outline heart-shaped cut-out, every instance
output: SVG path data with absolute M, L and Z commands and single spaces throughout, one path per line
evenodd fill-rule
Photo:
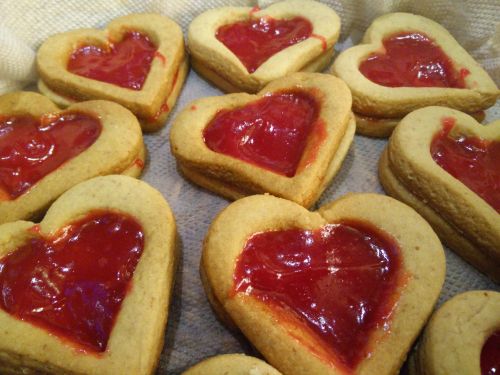
M 171 149 L 185 175 L 196 183 L 232 199 L 255 193 L 267 192 L 293 200 L 307 207 L 314 203 L 338 170 L 352 142 L 355 127 L 350 110 L 350 93 L 343 82 L 330 76 L 314 73 L 297 73 L 269 84 L 259 95 L 235 94 L 197 100 L 188 105 L 175 120 L 171 132 Z
M 144 160 L 144 147 L 140 127 L 134 115 L 115 103 L 103 101 L 92 101 L 76 104 L 61 112 L 52 102 L 42 95 L 26 92 L 20 92 L 0 96 L 0 223 L 33 217 L 41 213 L 54 200 L 65 191 L 80 182 L 99 175 L 127 172 L 136 177 L 143 168 L 133 167 L 135 160 Z
M 3 297 L 0 306 L 0 367 L 8 372 L 27 368 L 31 371 L 63 373 L 91 373 L 114 374 L 121 373 L 150 374 L 154 369 L 162 345 L 174 270 L 175 223 L 169 206 L 158 192 L 145 183 L 126 176 L 107 176 L 89 180 L 70 189 L 55 202 L 39 225 L 23 221 L 0 225 L 0 289 Z
M 498 280 L 500 269 L 500 224 L 498 208 L 500 186 L 496 162 L 500 141 L 500 120 L 486 126 L 481 126 L 471 117 L 461 112 L 443 107 L 428 107 L 413 112 L 404 118 L 396 129 L 380 162 L 379 172 L 382 184 L 388 193 L 409 204 L 419 211 L 433 226 L 445 243 L 468 261 L 485 273 Z
M 464 374 L 491 375 L 500 369 L 500 314 L 500 293 L 494 291 L 476 290 L 459 294 L 444 303 L 432 316 L 425 330 L 421 341 L 418 350 L 414 351 L 409 361 L 409 375 L 415 375 L 434 374 L 438 375 L 453 374 Z M 460 327 L 459 331 L 455 327 Z
M 221 212 L 211 226 L 205 240 L 201 266 L 205 287 L 215 308 L 236 324 L 273 366 L 286 374 L 391 373 L 399 369 L 414 339 L 431 312 L 444 280 L 444 253 L 437 237 L 427 223 L 411 209 L 390 198 L 372 194 L 359 194 L 347 196 L 312 213 L 291 202 L 268 196 L 253 196 L 237 201 Z
M 39 86 L 41 91 L 62 105 L 77 101 L 93 99 L 105 99 L 114 101 L 126 107 L 139 117 L 144 131 L 156 130 L 164 125 L 166 117 L 173 107 L 185 79 L 188 69 L 184 49 L 184 42 L 181 29 L 175 22 L 166 17 L 155 14 L 135 14 L 118 18 L 109 23 L 106 30 L 82 29 L 54 35 L 47 39 L 40 48 L 37 55 L 37 66 L 41 79 Z
M 470 113 L 479 112 L 493 105 L 500 93 L 495 83 L 481 67 L 458 43 L 448 31 L 434 21 L 421 16 L 405 13 L 390 13 L 377 18 L 366 31 L 362 43 L 343 51 L 334 62 L 332 72 L 347 83 L 353 94 L 353 111 L 360 115 L 385 119 L 401 118 L 413 110 L 427 106 L 443 105 Z M 391 133 L 386 131 L 381 136 L 386 136 Z
M 340 20 L 334 11 L 327 6 L 316 2 L 300 0 L 286 0 L 272 5 L 263 10 L 245 7 L 228 7 L 209 10 L 196 17 L 189 26 L 188 37 L 188 44 L 192 57 L 193 67 L 206 78 L 227 92 L 239 92 L 243 91 L 254 93 L 258 91 L 271 81 L 297 71 L 321 71 L 329 62 L 333 53 L 333 46 L 338 38 L 340 30 Z

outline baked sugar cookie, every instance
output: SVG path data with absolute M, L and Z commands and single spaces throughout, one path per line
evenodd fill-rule
M 347 83 L 353 94 L 353 111 L 362 117 L 369 117 L 377 119 L 376 123 L 361 123 L 358 132 L 369 136 L 388 137 L 400 118 L 416 109 L 428 106 L 439 105 L 450 107 L 469 113 L 480 112 L 494 105 L 500 93 L 494 82 L 475 60 L 464 50 L 447 30 L 435 22 L 424 17 L 407 13 L 390 13 L 377 18 L 367 30 L 361 44 L 343 51 L 334 62 L 332 72 Z
M 179 94 L 189 69 L 184 49 L 184 41 L 181 29 L 176 23 L 167 17 L 156 14 L 134 14 L 114 19 L 104 30 L 88 29 L 80 29 L 54 35 L 48 38 L 39 49 L 37 56 L 37 67 L 40 75 L 39 90 L 60 105 L 65 106 L 78 101 L 93 99 L 104 99 L 117 102 L 132 111 L 140 120 L 143 130 L 152 131 L 159 129 L 163 125 Z
M 243 354 L 225 354 L 209 358 L 201 362 L 187 370 L 181 375 L 219 375 L 223 374 L 240 375 L 280 375 L 281 373 L 263 361 L 253 357 L 247 356 Z
M 211 225 L 204 242 L 201 264 L 202 280 L 214 309 L 237 326 L 270 363 L 284 374 L 396 374 L 414 340 L 430 314 L 442 287 L 445 270 L 444 253 L 439 240 L 425 220 L 409 207 L 391 198 L 374 194 L 350 194 L 313 212 L 287 200 L 265 195 L 246 197 L 231 204 L 219 214 Z
M 256 93 L 271 81 L 298 71 L 314 72 L 323 70 L 329 63 L 334 52 L 333 47 L 339 37 L 340 27 L 340 19 L 331 8 L 318 2 L 301 0 L 287 0 L 270 5 L 265 9 L 245 7 L 226 7 L 209 10 L 196 17 L 189 26 L 188 35 L 188 46 L 191 56 L 191 61 L 195 70 L 224 91 Z

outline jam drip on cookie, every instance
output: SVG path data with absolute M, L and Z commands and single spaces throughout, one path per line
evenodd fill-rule
M 60 337 L 75 343 L 79 347 L 92 352 L 104 352 L 114 323 L 122 302 L 129 288 L 131 279 L 144 247 L 144 235 L 140 224 L 133 218 L 124 214 L 105 211 L 96 211 L 62 229 L 54 237 L 44 238 L 34 233 L 30 240 L 0 260 L 0 308 L 12 315 L 49 331 Z
M 481 353 L 480 361 L 481 369 L 481 375 L 492 375 L 500 373 L 500 330 L 496 330 L 487 340 L 483 346 Z
M 370 338 L 373 331 L 380 327 L 388 329 L 390 316 L 394 307 L 402 268 L 400 252 L 394 240 L 378 229 L 364 222 L 352 221 L 336 224 L 329 224 L 317 230 L 305 230 L 295 229 L 272 231 L 254 234 L 247 242 L 237 262 L 234 278 L 234 291 L 245 293 L 265 302 L 282 320 L 292 315 L 299 325 L 305 325 L 319 343 L 309 343 L 312 351 L 324 350 L 334 364 L 349 371 L 354 369 L 370 352 Z
M 383 39 L 384 53 L 374 53 L 361 63 L 359 67 L 360 72 L 368 79 L 377 84 L 388 87 L 434 87 L 465 88 L 464 78 L 467 74 L 465 69 L 460 72 L 456 71 L 451 60 L 434 41 L 421 32 L 403 32 Z
M 319 105 L 314 96 L 304 91 L 286 91 L 266 95 L 257 101 L 240 108 L 220 111 L 216 115 L 205 128 L 203 134 L 205 144 L 213 151 L 231 156 L 288 177 L 294 177 L 308 142 L 309 135 L 321 121 L 318 121 Z
M 455 136 L 450 134 L 455 124 L 455 118 L 444 118 L 442 121 L 442 130 L 435 135 L 432 141 L 430 150 L 432 157 L 436 163 L 454 177 L 460 181 L 477 194 L 498 212 L 500 213 L 500 168 L 497 166 L 500 159 L 500 141 L 490 141 L 474 137 L 470 137 L 463 135 L 459 135 Z
M 75 50 L 70 56 L 67 67 L 68 71 L 81 76 L 113 84 L 125 88 L 136 90 L 141 90 L 148 74 L 153 60 L 158 55 L 156 52 L 157 48 L 146 35 L 136 32 L 129 32 L 124 35 L 122 41 L 115 43 L 111 43 L 108 48 L 103 48 L 93 45 L 84 45 Z
M 17 115 L 0 117 L 0 189 L 6 192 L 11 199 L 21 196 L 42 178 L 56 169 L 68 160 L 78 155 L 92 145 L 100 135 L 102 127 L 99 120 L 88 114 L 76 112 L 68 112 L 57 116 L 48 115 L 39 119 L 28 115 Z
M 235 54 L 247 69 L 249 73 L 255 72 L 258 68 L 261 65 L 276 53 L 288 47 L 307 39 L 312 36 L 313 28 L 311 22 L 302 17 L 297 17 L 290 19 L 277 20 L 270 17 L 264 17 L 262 18 L 243 21 L 219 27 L 216 33 L 216 38 Z

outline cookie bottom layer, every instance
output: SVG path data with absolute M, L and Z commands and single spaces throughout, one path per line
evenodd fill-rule
M 216 193 L 228 199 L 236 200 L 248 195 L 263 193 L 273 193 L 260 190 L 249 187 L 243 187 L 235 181 L 226 180 L 222 178 L 218 178 L 204 174 L 199 169 L 195 169 L 178 162 L 178 168 L 185 177 L 194 183 L 200 186 Z M 316 193 L 311 200 L 311 205 L 315 202 L 323 192 L 336 174 L 340 168 L 348 152 L 355 133 L 356 125 L 353 117 L 350 118 L 346 131 L 332 159 Z
M 471 241 L 467 238 L 452 225 L 446 221 L 433 209 L 431 205 L 421 200 L 410 191 L 397 177 L 390 168 L 390 164 L 387 147 L 382 153 L 379 164 L 379 175 L 380 181 L 384 189 L 388 194 L 412 207 L 422 216 L 428 221 L 443 242 L 469 263 L 490 277 L 496 282 L 500 282 L 500 275 L 494 262 L 488 257 Z
M 187 56 L 178 68 L 177 77 L 170 93 L 166 101 L 163 106 L 166 110 L 162 112 L 154 119 L 147 119 L 138 117 L 142 130 L 146 132 L 152 132 L 157 130 L 164 125 L 171 111 L 175 105 L 189 70 L 189 64 Z M 39 91 L 60 107 L 66 108 L 66 107 L 80 101 L 75 99 L 54 91 L 41 79 L 39 79 L 37 85 Z
M 132 164 L 124 170 L 121 174 L 124 175 L 131 177 L 138 178 L 140 177 L 144 169 L 145 164 L 147 155 L 147 150 L 146 146 L 143 142 L 142 145 L 136 158 Z
M 385 138 L 389 137 L 392 133 L 394 129 L 399 123 L 403 118 L 386 118 L 372 117 L 356 113 L 354 113 L 356 120 L 356 133 L 366 136 L 378 138 Z M 485 118 L 485 111 L 481 111 L 469 114 L 479 122 L 482 122 Z
M 218 74 L 218 73 L 205 65 L 203 60 L 198 59 L 192 55 L 191 60 L 191 64 L 194 70 L 203 77 L 226 93 L 236 93 L 244 91 L 250 93 L 256 93 L 262 89 L 268 82 L 262 82 L 257 88 L 257 86 L 252 89 L 239 86 L 235 83 Z M 301 69 L 302 72 L 318 72 L 323 70 L 330 62 L 333 56 L 334 51 L 333 46 Z

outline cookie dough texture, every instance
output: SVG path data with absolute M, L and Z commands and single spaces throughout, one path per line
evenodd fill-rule
M 333 47 L 338 39 L 340 31 L 340 19 L 334 10 L 325 5 L 315 1 L 295 0 L 285 0 L 271 5 L 263 10 L 253 9 L 249 7 L 227 7 L 212 9 L 199 15 L 191 22 L 188 32 L 188 45 L 194 69 L 225 92 L 241 92 L 256 93 L 271 81 L 298 71 L 314 72 L 323 70 L 331 60 L 334 51 Z M 310 21 L 313 27 L 313 34 L 320 37 L 311 37 L 287 48 L 273 55 L 252 73 L 248 72 L 237 56 L 215 37 L 219 27 L 238 22 L 265 17 L 271 17 L 275 19 L 288 19 L 296 17 L 303 17 Z
M 132 285 L 123 302 L 110 336 L 106 351 L 99 355 L 90 354 L 77 350 L 69 343 L 29 323 L 19 320 L 0 309 L 0 374 L 93 374 L 97 375 L 134 374 L 153 374 L 162 348 L 173 281 L 175 260 L 176 226 L 171 209 L 160 193 L 144 182 L 125 176 L 115 175 L 95 178 L 77 185 L 65 193 L 51 206 L 39 227 L 39 235 L 51 237 L 63 227 L 83 217 L 93 210 L 108 210 L 132 216 L 142 227 L 145 238 L 144 249 L 131 281 Z M 0 257 L 12 251 L 36 234 L 29 230 L 35 223 L 22 221 L 0 225 Z
M 72 105 L 65 111 L 61 111 L 57 106 L 44 96 L 30 92 L 17 92 L 4 95 L 0 97 L 0 116 L 19 115 L 30 115 L 36 117 L 63 114 L 67 111 L 76 111 L 90 114 L 98 118 L 102 126 L 101 134 L 91 146 L 78 155 L 68 160 L 52 172 L 45 176 L 35 184 L 26 192 L 15 199 L 10 199 L 2 195 L 0 190 L 0 224 L 11 221 L 36 218 L 47 209 L 50 204 L 63 193 L 78 183 L 100 175 L 130 173 L 137 177 L 140 173 L 132 164 L 145 153 L 141 129 L 136 118 L 130 111 L 115 103 L 101 100 L 83 102 Z
M 483 291 L 479 290 L 466 292 L 455 296 L 444 304 L 439 310 L 434 313 L 427 326 L 417 351 L 410 357 L 410 375 L 441 375 L 458 374 L 481 375 L 480 360 L 481 351 L 484 344 L 491 334 L 500 329 L 500 293 L 493 291 Z
M 454 118 L 456 123 L 452 134 L 469 136 L 500 141 L 500 120 L 483 127 L 467 114 L 446 107 L 428 107 L 413 112 L 404 118 L 394 132 L 379 162 L 379 172 L 380 182 L 388 194 L 410 205 L 422 215 L 433 227 L 444 243 L 471 264 L 498 282 L 500 278 L 500 216 L 496 210 L 460 181 L 449 174 L 432 159 L 430 147 L 434 135 L 442 130 L 442 118 Z
M 317 354 L 313 354 L 309 348 L 315 348 L 324 358 L 327 354 L 321 352 L 322 345 L 307 330 L 301 329 L 300 324 L 285 324 L 290 318 L 284 320 L 267 308 L 266 304 L 243 293 L 233 294 L 233 274 L 237 260 L 247 241 L 253 234 L 265 231 L 294 228 L 317 229 L 329 223 L 335 223 L 344 220 L 359 220 L 371 223 L 394 238 L 401 250 L 402 266 L 406 279 L 400 288 L 398 300 L 390 322 L 390 330 L 376 330 L 370 340 L 373 350 L 370 357 L 361 362 L 355 370 L 354 374 L 397 374 L 413 342 L 429 316 L 440 292 L 444 280 L 445 262 L 442 246 L 429 225 L 411 208 L 389 197 L 373 194 L 349 194 L 322 207 L 317 212 L 310 212 L 293 202 L 266 195 L 257 195 L 241 199 L 231 204 L 219 214 L 210 227 L 204 242 L 200 271 L 204 274 L 204 286 L 216 311 L 221 311 L 238 327 L 269 363 L 285 374 L 343 374 L 340 370 Z
M 347 86 L 340 80 L 334 77 L 317 73 L 295 73 L 287 77 L 272 82 L 256 95 L 242 93 L 199 99 L 191 103 L 176 117 L 170 133 L 171 150 L 178 163 L 179 168 L 185 177 L 198 184 L 230 199 L 238 199 L 244 196 L 266 192 L 292 200 L 307 207 L 316 201 L 338 171 L 348 151 L 354 137 L 355 125 L 351 110 L 351 97 Z M 204 144 L 203 133 L 206 126 L 221 109 L 229 110 L 242 107 L 253 102 L 266 95 L 285 90 L 298 90 L 310 92 L 319 102 L 319 119 L 309 136 L 309 146 L 305 150 L 297 169 L 297 173 L 291 178 L 267 170 L 236 158 L 212 151 Z M 316 126 L 324 126 L 326 135 L 317 148 L 312 144 L 319 131 Z
M 259 359 L 241 354 L 226 354 L 209 358 L 201 362 L 181 374 L 184 375 L 221 375 L 225 374 L 230 375 L 280 375 L 281 373 L 263 361 Z
M 417 109 L 434 105 L 445 106 L 469 113 L 479 112 L 494 105 L 500 93 L 494 82 L 475 60 L 464 50 L 447 30 L 437 23 L 424 17 L 407 13 L 389 13 L 377 18 L 367 30 L 361 44 L 350 48 L 342 52 L 335 61 L 332 67 L 332 73 L 345 81 L 351 90 L 353 97 L 353 111 L 362 116 L 374 117 L 379 119 L 381 128 L 378 132 L 372 127 L 367 131 L 362 127 L 358 129 L 358 133 L 379 137 L 385 137 L 391 134 L 391 120 L 393 129 L 397 122 L 393 121 Z M 465 89 L 426 87 L 422 88 L 406 87 L 387 87 L 374 83 L 363 75 L 359 70 L 359 65 L 371 54 L 383 51 L 383 39 L 392 35 L 407 31 L 422 32 L 433 40 L 453 62 L 454 68 L 458 72 L 464 69 L 469 72 L 465 79 Z
M 154 131 L 163 126 L 170 111 L 174 106 L 189 69 L 185 52 L 183 34 L 179 25 L 167 17 L 156 14 L 133 14 L 118 18 L 109 23 L 105 30 L 87 29 L 80 29 L 53 35 L 44 42 L 37 53 L 37 67 L 40 78 L 39 87 L 40 91 L 62 106 L 67 105 L 72 102 L 94 99 L 103 99 L 117 102 L 132 111 L 140 120 L 144 131 Z M 107 46 L 111 41 L 119 41 L 128 31 L 137 31 L 146 34 L 157 47 L 157 53 L 151 64 L 149 73 L 141 90 L 134 90 L 73 74 L 67 70 L 67 62 L 72 53 L 81 45 Z

